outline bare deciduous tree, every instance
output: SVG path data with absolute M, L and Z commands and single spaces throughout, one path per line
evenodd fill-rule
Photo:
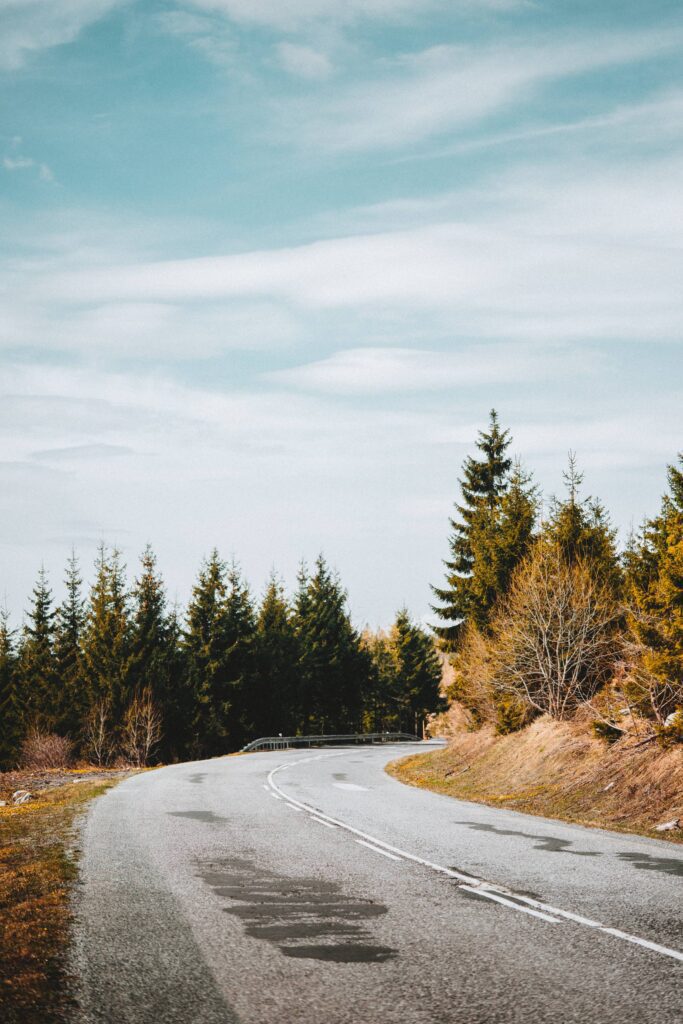
M 99 767 L 106 766 L 110 761 L 114 748 L 110 717 L 110 704 L 102 699 L 91 707 L 86 718 L 84 726 L 84 737 L 86 749 L 89 755 Z
M 124 715 L 122 738 L 122 745 L 124 753 L 137 767 L 143 767 L 147 764 L 152 753 L 162 737 L 162 721 L 160 712 L 153 700 L 151 690 L 146 687 L 142 692 L 134 697 Z
M 556 545 L 540 542 L 515 574 L 509 595 L 494 621 L 491 646 L 495 684 L 500 691 L 520 696 L 534 709 L 558 719 L 566 718 L 610 680 L 621 655 L 621 639 L 617 628 L 620 612 L 608 585 L 592 575 L 589 566 L 580 560 L 570 565 Z

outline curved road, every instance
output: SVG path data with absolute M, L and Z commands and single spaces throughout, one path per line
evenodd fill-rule
M 265 753 L 171 766 L 131 778 L 94 803 L 85 826 L 75 954 L 85 1024 L 253 1024 L 277 1020 L 286 1024 L 492 1024 L 512 1022 L 659 1024 L 683 1020 L 683 850 L 673 844 L 579 827 L 468 803 L 403 786 L 384 773 L 385 763 L 416 748 L 405 746 Z

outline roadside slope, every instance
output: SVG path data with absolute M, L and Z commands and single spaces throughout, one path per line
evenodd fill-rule
M 402 782 L 458 798 L 587 825 L 643 834 L 683 843 L 683 829 L 656 834 L 655 827 L 662 822 L 683 817 L 683 752 L 680 747 L 664 749 L 653 743 L 638 746 L 631 738 L 610 745 L 593 737 L 585 724 L 553 722 L 545 716 L 518 733 L 498 737 L 488 728 L 476 732 L 456 731 L 446 749 L 401 759 L 389 765 L 387 771 Z

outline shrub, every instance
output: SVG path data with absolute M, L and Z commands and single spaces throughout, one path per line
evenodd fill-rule
M 533 711 L 548 714 L 557 719 L 567 718 L 594 696 L 612 677 L 621 654 L 622 643 L 618 627 L 620 612 L 608 584 L 593 575 L 589 565 L 581 560 L 569 563 L 557 545 L 540 541 L 515 573 L 509 594 L 492 622 L 490 648 L 494 691 L 520 699 Z
M 36 729 L 31 729 L 21 745 L 20 764 L 25 768 L 40 770 L 44 769 L 65 768 L 71 765 L 73 757 L 73 744 L 68 738 L 51 733 L 46 733 Z

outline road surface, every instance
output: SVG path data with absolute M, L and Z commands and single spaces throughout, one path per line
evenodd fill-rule
M 464 802 L 404 786 L 384 773 L 385 763 L 414 749 L 404 746 L 262 753 L 172 766 L 133 777 L 94 802 L 85 825 L 74 966 L 80 980 L 83 1024 L 261 1024 L 272 1021 L 287 1024 L 501 1024 L 509 1022 L 605 1024 L 659 1024 L 683 1021 L 683 849 L 664 842 L 588 829 Z

